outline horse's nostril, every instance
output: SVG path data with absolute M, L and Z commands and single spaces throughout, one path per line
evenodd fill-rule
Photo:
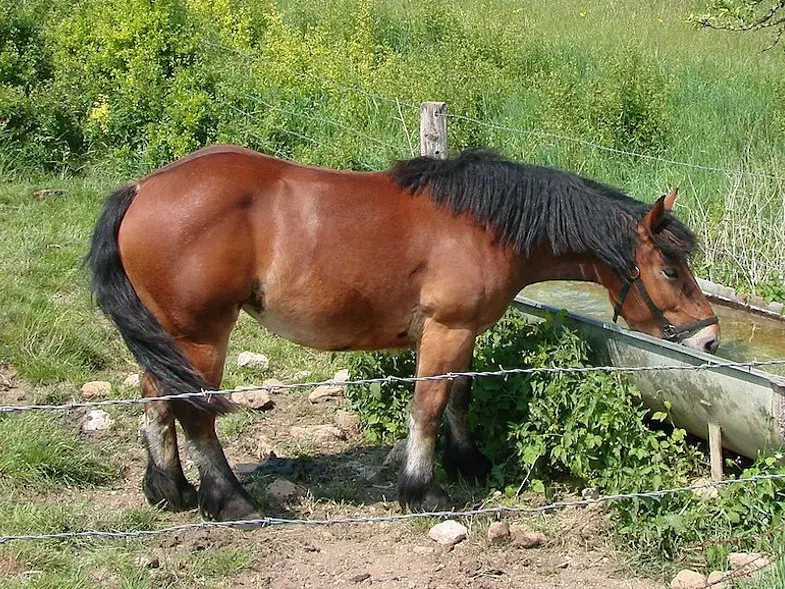
M 712 354 L 716 352 L 720 341 L 716 338 L 711 338 L 713 339 L 707 340 L 704 344 L 704 350 L 707 352 Z

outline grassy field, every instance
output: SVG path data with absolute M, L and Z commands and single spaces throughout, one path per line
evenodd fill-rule
M 14 55 L 38 55 L 0 48 L 0 366 L 25 384 L 25 401 L 60 402 L 76 396 L 83 381 L 105 379 L 115 384 L 113 396 L 131 395 L 120 384 L 136 367 L 115 332 L 90 301 L 82 260 L 104 196 L 119 184 L 208 142 L 229 141 L 313 164 L 376 170 L 417 151 L 418 103 L 426 99 L 448 102 L 451 149 L 485 145 L 520 159 L 568 168 L 620 186 L 646 201 L 676 185 L 683 196 L 677 212 L 701 234 L 705 250 L 696 263 L 700 275 L 785 301 L 785 179 L 785 51 L 760 52 L 768 40 L 763 36 L 697 31 L 685 20 L 702 2 L 561 2 L 353 0 L 282 1 L 248 0 L 162 2 L 154 10 L 140 0 L 95 1 L 42 3 L 0 0 L 3 10 L 30 7 L 33 47 L 41 47 L 41 60 L 18 60 Z M 119 440 L 87 438 L 77 432 L 74 416 L 0 417 L 0 534 L 91 529 L 141 529 L 189 520 L 148 509 L 137 490 L 142 451 L 136 442 L 137 413 L 118 409 Z M 254 551 L 232 542 L 197 550 L 198 539 L 176 550 L 162 577 L 140 574 L 134 562 L 151 549 L 145 541 L 15 544 L 0 549 L 0 587 L 160 586 L 228 586 L 236 573 L 253 567 Z M 274 338 L 244 318 L 234 334 L 225 386 L 252 384 L 271 376 L 286 381 L 305 368 L 315 380 L 328 377 L 345 361 L 339 356 L 315 353 Z M 322 480 L 311 491 L 325 500 L 319 509 L 352 511 L 363 504 L 356 488 Z M 265 352 L 272 360 L 269 373 L 240 371 L 231 361 L 245 349 Z M 222 434 L 231 440 L 254 432 L 256 418 L 242 412 L 221 421 Z M 729 546 L 782 552 L 782 540 L 777 536 L 739 540 Z M 646 553 L 650 577 L 673 571 L 674 561 Z M 678 554 L 675 562 L 706 566 L 706 550 Z M 761 587 L 782 587 L 785 569 L 781 561 Z M 720 172 L 668 163 L 663 159 L 735 171 Z M 312 453 L 314 448 L 285 446 L 290 456 Z M 649 159 L 598 149 L 597 145 L 660 159 Z M 485 489 L 473 489 L 466 497 L 483 502 Z M 111 502 L 121 489 L 129 489 L 124 501 Z M 37 198 L 40 188 L 62 191 Z M 722 561 L 722 551 L 707 560 Z

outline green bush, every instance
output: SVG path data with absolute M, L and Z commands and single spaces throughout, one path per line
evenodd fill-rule
M 651 414 L 641 406 L 637 389 L 620 375 L 591 372 L 477 378 L 473 384 L 474 400 L 469 417 L 480 448 L 495 463 L 491 483 L 513 494 L 524 479 L 532 490 L 548 493 L 592 486 L 607 494 L 653 491 L 687 485 L 707 469 L 703 451 L 687 438 L 683 430 L 667 426 L 667 413 Z M 732 485 L 719 490 L 719 497 L 709 502 L 691 493 L 679 493 L 656 498 L 630 499 L 613 503 L 614 520 L 620 533 L 644 560 L 656 561 L 681 557 L 686 549 L 698 546 L 707 566 L 722 566 L 730 548 L 722 543 L 718 549 L 702 550 L 716 539 L 731 537 L 738 528 L 751 531 L 740 543 L 751 549 L 766 547 L 767 531 L 782 525 L 785 514 L 785 482 L 767 481 L 754 485 Z M 519 312 L 512 310 L 493 328 L 477 339 L 473 370 L 491 371 L 503 368 L 590 367 L 591 352 L 575 333 L 557 326 L 557 322 L 528 324 Z M 348 387 L 346 396 L 358 413 L 369 441 L 389 443 L 406 434 L 407 410 L 413 387 L 397 383 Z M 354 356 L 350 368 L 352 379 L 413 375 L 415 364 L 412 352 L 396 356 L 374 353 Z M 735 472 L 742 476 L 785 472 L 772 458 L 763 458 Z
M 470 422 L 481 449 L 496 464 L 495 481 L 498 485 L 510 484 L 525 476 L 536 485 L 569 479 L 574 484 L 596 486 L 609 492 L 645 487 L 656 489 L 685 481 L 700 459 L 700 455 L 686 445 L 684 430 L 673 429 L 669 432 L 648 427 L 645 422 L 648 412 L 640 405 L 638 391 L 620 375 L 592 372 L 555 374 L 539 373 L 516 376 L 479 378 L 474 380 Z M 588 347 L 578 335 L 551 322 L 529 324 L 517 310 L 510 310 L 496 326 L 478 338 L 475 348 L 473 370 L 492 371 L 499 368 L 590 367 Z M 408 404 L 412 393 L 412 385 L 386 384 L 348 387 L 347 397 L 358 412 L 370 442 L 389 442 L 406 434 Z M 352 378 L 372 378 L 385 375 L 412 376 L 415 367 L 414 354 L 410 352 L 396 357 L 377 353 L 357 355 L 351 364 Z M 664 414 L 656 414 L 658 420 L 666 419 Z

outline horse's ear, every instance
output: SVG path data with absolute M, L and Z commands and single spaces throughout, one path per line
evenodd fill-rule
M 641 222 L 641 224 L 652 232 L 656 231 L 663 219 L 665 214 L 671 212 L 674 207 L 677 195 L 676 189 L 672 189 L 667 193 L 658 198 Z
M 664 199 L 663 203 L 665 212 L 671 212 L 674 210 L 677 197 L 677 189 L 673 188 L 663 197 Z

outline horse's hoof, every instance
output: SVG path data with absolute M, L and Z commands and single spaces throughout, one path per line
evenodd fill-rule
M 449 511 L 452 506 L 449 496 L 439 485 L 432 481 L 418 485 L 413 483 L 410 477 L 402 475 L 399 480 L 398 490 L 399 500 L 401 507 L 410 511 L 415 512 Z
M 200 489 L 199 496 L 199 505 L 200 513 L 204 519 L 216 521 L 243 521 L 238 527 L 253 527 L 260 524 L 245 524 L 244 520 L 261 520 L 261 507 L 246 491 L 223 494 L 214 492 L 210 493 Z
M 142 483 L 143 492 L 149 503 L 162 509 L 174 511 L 186 511 L 196 508 L 198 504 L 198 497 L 196 489 L 182 476 L 172 476 L 152 467 L 149 462 Z
M 473 445 L 466 448 L 458 448 L 454 446 L 446 445 L 443 457 L 443 467 L 446 473 L 451 480 L 457 480 L 459 473 L 465 480 L 482 483 L 486 481 L 492 469 L 492 462 L 481 452 Z

